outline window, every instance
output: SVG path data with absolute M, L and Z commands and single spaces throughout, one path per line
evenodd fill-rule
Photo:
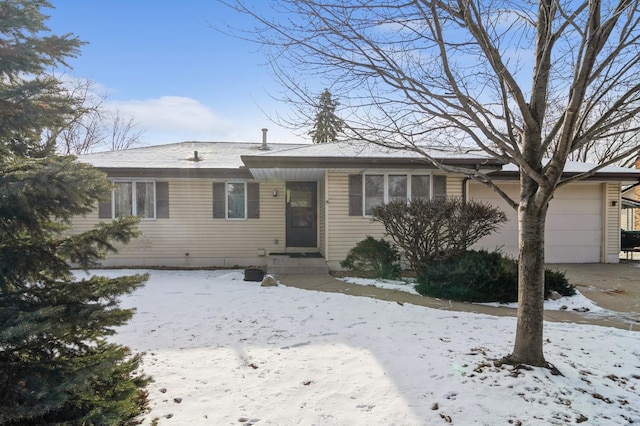
M 113 217 L 137 216 L 144 219 L 155 219 L 155 182 L 151 181 L 114 181 L 113 200 Z
M 108 200 L 99 203 L 98 208 L 98 217 L 102 219 L 110 219 L 119 217 L 135 215 L 145 219 L 158 219 L 169 218 L 169 182 L 126 180 L 113 181 L 113 189 Z
M 226 187 L 227 191 L 227 219 L 244 219 L 246 216 L 246 203 L 245 182 L 229 182 Z
M 411 175 L 411 186 L 412 192 L 411 199 L 429 199 L 430 195 L 430 175 Z
M 371 216 L 373 212 L 373 207 L 392 201 L 399 200 L 405 201 L 420 198 L 436 198 L 446 196 L 446 176 L 440 175 L 427 175 L 395 174 L 366 174 L 364 175 L 349 175 L 349 215 L 354 216 Z
M 113 196 L 114 204 L 113 208 L 114 216 L 115 217 L 131 216 L 133 211 L 133 201 L 132 203 L 133 186 L 132 182 L 114 182 Z
M 446 196 L 446 176 L 434 176 L 433 185 L 433 198 L 445 198 Z
M 364 179 L 365 183 L 365 215 L 371 215 L 372 213 L 373 207 L 384 203 L 384 175 L 365 175 Z
M 388 200 L 391 201 L 398 201 L 396 200 L 407 201 L 407 175 L 389 175 L 388 180 Z
M 213 218 L 232 219 L 250 219 L 259 218 L 259 183 L 233 181 L 227 182 L 219 182 L 213 183 Z

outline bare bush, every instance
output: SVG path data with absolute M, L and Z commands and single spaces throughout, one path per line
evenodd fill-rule
M 409 203 L 402 201 L 393 201 L 385 205 L 376 206 L 373 210 L 373 219 L 383 224 L 387 233 L 402 250 L 412 269 L 418 272 L 424 271 L 434 261 L 447 259 L 460 254 L 483 237 L 496 231 L 506 220 L 506 215 L 498 208 L 479 201 L 464 202 L 461 198 L 450 197 L 430 200 L 424 199 L 413 200 Z

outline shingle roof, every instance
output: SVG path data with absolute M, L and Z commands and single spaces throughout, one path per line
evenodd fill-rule
M 422 158 L 421 154 L 411 151 L 405 151 L 383 147 L 370 143 L 359 141 L 353 141 L 351 142 L 339 142 L 319 144 L 313 144 L 301 145 L 284 150 L 266 152 L 259 154 L 268 157 L 272 157 L 289 156 L 299 158 L 354 158 L 362 159 L 366 158 L 387 159 L 391 158 L 400 159 Z M 475 160 L 488 159 L 493 158 L 485 153 L 463 153 L 450 150 L 436 150 L 428 147 L 424 147 L 425 152 L 435 158 L 442 159 L 466 159 Z
M 181 142 L 171 144 L 143 147 L 119 151 L 112 151 L 80 155 L 79 160 L 103 169 L 164 169 L 203 170 L 240 169 L 245 168 L 245 164 L 250 167 L 259 167 L 285 159 L 298 168 L 311 167 L 320 167 L 319 160 L 331 165 L 332 161 L 346 163 L 353 159 L 354 164 L 369 161 L 374 163 L 378 160 L 397 160 L 401 163 L 421 160 L 420 154 L 409 151 L 393 150 L 362 142 L 342 142 L 322 144 L 284 144 L 272 143 L 268 145 L 268 150 L 263 150 L 261 143 L 231 142 Z M 478 162 L 487 162 L 499 167 L 502 165 L 500 173 L 505 175 L 516 174 L 518 170 L 514 164 L 503 164 L 485 154 L 451 152 L 431 150 L 427 152 L 434 157 L 443 160 Z M 637 169 L 613 166 L 607 166 L 598 171 L 597 175 L 625 176 L 636 182 L 640 173 Z M 579 173 L 587 171 L 596 166 L 592 164 L 571 161 L 566 164 L 565 173 Z M 199 161 L 194 161 L 194 154 L 197 150 Z
M 262 145 L 258 143 L 228 142 L 182 142 L 170 144 L 136 148 L 125 150 L 94 153 L 79 155 L 79 160 L 99 168 L 149 168 L 158 169 L 165 168 L 198 169 L 236 169 L 244 166 L 241 159 L 241 155 L 250 155 L 268 152 L 275 152 L 302 146 L 301 144 L 270 144 L 268 151 L 259 150 Z M 199 161 L 194 161 L 194 151 L 198 152 Z
M 573 161 L 567 161 L 564 169 L 564 173 L 583 173 L 589 171 L 598 166 L 596 165 L 597 164 Z M 638 175 L 640 175 L 640 171 L 636 169 L 611 165 L 602 168 L 598 172 L 598 174 L 607 173 Z M 501 171 L 505 172 L 517 172 L 518 170 L 517 166 L 510 164 L 506 164 Z

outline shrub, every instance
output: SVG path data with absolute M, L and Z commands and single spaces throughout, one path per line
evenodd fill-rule
M 518 269 L 516 261 L 503 255 L 499 252 L 489 252 L 483 251 L 467 251 L 462 255 L 452 259 L 435 262 L 426 270 L 419 274 L 416 289 L 419 293 L 428 296 L 464 301 L 477 302 L 499 302 L 503 303 L 516 302 L 518 297 Z M 545 299 L 553 290 L 564 296 L 575 295 L 575 288 L 569 284 L 563 272 L 547 270 L 545 272 Z
M 411 266 L 418 273 L 427 269 L 432 262 L 445 260 L 464 253 L 467 248 L 483 237 L 492 233 L 506 220 L 506 215 L 500 209 L 478 201 L 463 202 L 461 198 L 451 197 L 431 200 L 416 199 L 407 204 L 403 201 L 393 201 L 385 205 L 375 207 L 373 211 L 373 219 L 382 223 L 387 233 L 401 250 Z
M 390 279 L 399 278 L 401 269 L 399 261 L 400 257 L 397 249 L 391 245 L 391 243 L 383 239 L 377 240 L 368 235 L 365 239 L 357 243 L 355 247 L 350 250 L 345 260 L 341 262 L 341 267 L 352 271 L 372 273 L 375 278 Z
M 575 286 L 571 285 L 563 272 L 545 269 L 545 298 L 548 298 L 550 291 L 554 291 L 558 292 L 561 296 L 572 296 L 576 294 Z

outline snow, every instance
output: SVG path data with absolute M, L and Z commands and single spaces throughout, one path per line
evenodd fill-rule
M 555 300 L 545 300 L 544 307 L 545 311 L 564 310 L 583 312 L 589 312 L 591 316 L 619 316 L 619 313 L 615 313 L 602 308 L 598 306 L 589 299 L 576 290 L 576 295 L 571 297 L 565 297 Z M 406 292 L 410 294 L 419 294 L 415 289 L 415 280 L 411 279 L 395 280 L 387 280 L 371 278 L 351 277 L 338 278 L 346 282 L 359 285 L 368 286 Z M 503 303 L 493 302 L 491 303 L 477 303 L 482 305 L 498 307 L 517 308 L 517 303 Z
M 355 277 L 345 277 L 339 279 L 349 283 L 366 286 L 370 286 L 405 292 L 416 295 L 420 294 L 415 289 L 415 283 L 412 279 L 400 280 L 389 280 Z
M 122 300 L 122 306 L 137 308 L 136 316 L 113 337 L 115 341 L 145 354 L 142 369 L 155 380 L 148 386 L 151 412 L 145 415 L 143 424 L 176 425 L 356 425 L 509 424 L 540 425 L 578 423 L 593 425 L 624 425 L 640 421 L 640 334 L 613 328 L 561 323 L 545 323 L 545 356 L 564 376 L 554 375 L 547 368 L 517 369 L 492 363 L 510 352 L 513 343 L 516 319 L 434 309 L 341 294 L 317 292 L 282 286 L 261 288 L 260 283 L 243 281 L 243 271 L 153 271 L 146 285 Z M 135 270 L 100 270 L 92 273 L 110 276 L 142 272 Z

